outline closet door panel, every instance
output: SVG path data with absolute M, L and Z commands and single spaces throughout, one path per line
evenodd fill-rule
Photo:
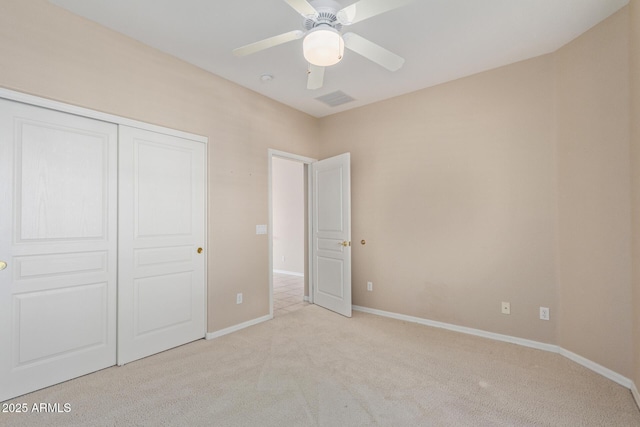
M 0 401 L 104 368 L 115 364 L 116 341 L 117 161 L 117 125 L 6 100 L 0 100 L 0 258 L 7 266 L 0 272 Z
M 205 256 L 203 251 L 205 236 L 205 145 L 183 138 L 122 126 L 119 131 L 120 139 L 119 223 L 118 364 L 122 364 L 204 337 L 205 331 Z

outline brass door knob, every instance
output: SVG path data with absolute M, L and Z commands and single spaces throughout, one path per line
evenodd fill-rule
M 203 248 L 201 247 L 200 246 L 197 250 L 198 255 L 199 254 L 203 252 Z
M 344 247 L 350 246 L 350 242 L 346 241 L 344 241 L 340 244 Z
M 7 263 L 3 261 L 0 261 L 0 270 L 4 270 L 7 266 Z
M 366 243 L 367 242 L 363 239 L 363 241 L 362 239 L 360 243 L 362 244 L 360 245 L 365 245 Z

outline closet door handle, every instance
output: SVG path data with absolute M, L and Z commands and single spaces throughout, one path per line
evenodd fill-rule
M 4 270 L 7 266 L 7 263 L 3 261 L 0 261 L 0 270 Z
M 203 248 L 201 247 L 200 246 L 197 250 L 197 253 L 200 254 L 203 252 Z

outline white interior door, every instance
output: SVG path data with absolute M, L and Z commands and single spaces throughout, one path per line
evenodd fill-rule
M 350 154 L 346 153 L 338 156 L 312 163 L 313 197 L 313 219 L 312 223 L 313 255 L 313 299 L 314 303 L 348 317 L 352 315 L 351 278 L 351 236 L 350 193 Z
M 4 400 L 110 366 L 115 365 L 116 347 L 117 125 L 0 99 L 0 259 L 6 268 L 0 271 L 0 401 Z
M 205 241 L 205 144 L 193 141 L 120 125 L 119 180 L 118 361 L 120 365 L 204 337 L 205 333 L 205 254 L 203 250 Z

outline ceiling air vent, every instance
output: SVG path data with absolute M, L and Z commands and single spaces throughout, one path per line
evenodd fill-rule
M 350 102 L 355 101 L 355 99 L 341 91 L 337 91 L 315 98 L 317 100 L 324 103 L 330 107 L 335 107 Z

